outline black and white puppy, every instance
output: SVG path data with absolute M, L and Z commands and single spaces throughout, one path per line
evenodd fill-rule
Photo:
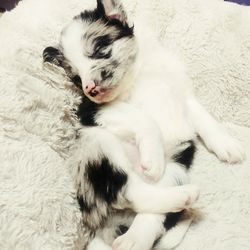
M 47 47 L 44 52 L 44 60 L 64 67 L 71 79 L 83 89 L 85 96 L 78 112 L 84 125 L 99 125 L 99 127 L 85 127 L 79 141 L 78 149 L 70 161 L 77 188 L 79 202 L 84 214 L 83 219 L 90 229 L 95 230 L 102 225 L 113 209 L 120 209 L 129 208 L 139 213 L 127 233 L 117 238 L 113 245 L 113 249 L 150 249 L 156 238 L 162 234 L 165 213 L 179 211 L 191 205 L 197 198 L 197 189 L 191 185 L 186 185 L 174 187 L 169 186 L 186 184 L 188 179 L 183 166 L 190 167 L 195 149 L 194 142 L 198 134 L 207 147 L 217 155 L 219 159 L 232 163 L 243 160 L 244 155 L 242 149 L 206 111 L 197 101 L 192 93 L 191 85 L 184 68 L 174 55 L 165 50 L 158 42 L 154 33 L 147 24 L 147 20 L 135 20 L 135 27 L 129 27 L 126 14 L 119 0 L 98 0 L 96 9 L 92 11 L 85 11 L 78 16 L 63 30 L 58 48 Z M 142 172 L 158 182 L 152 183 L 145 181 L 136 172 Z M 96 241 L 91 249 L 104 249 L 100 242 Z

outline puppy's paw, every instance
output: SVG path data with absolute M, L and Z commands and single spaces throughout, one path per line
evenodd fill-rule
M 135 237 L 137 236 L 129 232 L 128 232 L 123 235 L 119 236 L 114 242 L 112 246 L 112 250 L 148 250 L 152 247 L 151 246 L 147 247 L 146 245 L 141 243 L 139 238 L 141 237 Z
M 210 139 L 207 145 L 209 149 L 215 153 L 218 158 L 222 161 L 224 161 L 232 164 L 241 162 L 244 160 L 245 156 L 244 150 L 240 143 L 229 135 L 225 133 L 220 133 L 222 134 L 219 134 L 215 137 Z
M 189 208 L 198 200 L 199 196 L 199 191 L 197 187 L 193 185 L 182 185 L 184 186 L 179 186 L 175 196 L 173 200 L 174 209 L 170 212 L 178 212 Z
M 164 173 L 165 169 L 165 161 L 164 156 L 160 151 L 159 154 L 151 154 L 153 155 L 148 154 L 141 157 L 141 167 L 144 175 L 150 179 L 154 181 L 156 181 L 160 180 Z

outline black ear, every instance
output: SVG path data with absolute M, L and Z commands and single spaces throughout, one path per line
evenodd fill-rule
M 127 16 L 122 4 L 120 0 L 97 0 L 97 9 L 104 13 L 106 17 L 110 20 L 118 20 L 124 24 L 127 22 Z
M 72 71 L 72 68 L 68 63 L 63 54 L 58 48 L 53 47 L 49 46 L 51 47 L 46 47 L 43 52 L 43 62 L 46 63 L 50 63 L 63 68 L 67 75 L 70 79 L 76 86 L 82 90 L 82 84 L 80 76 L 79 76 Z
M 58 66 L 61 66 L 63 61 L 65 60 L 65 59 L 62 53 L 59 49 L 52 47 L 48 47 L 44 49 L 43 54 L 43 60 L 44 62 L 48 62 L 54 64 Z
M 101 16 L 105 16 L 105 11 L 103 3 L 102 5 L 102 0 L 97 0 L 97 9 L 99 14 L 101 14 Z

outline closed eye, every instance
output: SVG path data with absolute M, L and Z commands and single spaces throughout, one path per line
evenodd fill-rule
M 101 76 L 103 81 L 107 80 L 108 79 L 113 77 L 113 72 L 107 71 L 108 70 L 105 70 L 101 71 Z
M 96 50 L 92 53 L 93 54 L 89 56 L 89 58 L 94 59 L 109 59 L 111 56 L 111 51 L 103 51 L 102 49 L 98 49 Z
M 93 40 L 94 46 L 94 50 L 90 58 L 95 59 L 107 59 L 111 57 L 111 50 L 110 46 L 112 43 L 112 41 L 108 34 L 103 36 L 100 36 L 96 38 Z

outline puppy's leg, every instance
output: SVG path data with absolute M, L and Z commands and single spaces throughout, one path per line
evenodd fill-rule
M 147 250 L 151 249 L 156 239 L 160 237 L 165 231 L 165 229 L 170 229 L 170 227 L 166 225 L 164 225 L 167 221 L 169 217 L 164 215 L 150 214 L 138 214 L 134 220 L 131 227 L 129 229 L 125 234 L 119 237 L 114 241 L 113 246 L 113 250 L 120 250 L 131 249 L 135 250 L 140 249 Z M 162 179 L 154 185 L 161 187 L 166 187 L 184 184 L 190 183 L 185 166 L 181 164 L 174 162 L 170 162 L 166 168 L 167 170 L 164 175 Z M 174 233 L 175 237 L 175 243 L 180 242 L 187 230 L 191 222 L 184 224 L 182 222 L 182 230 L 178 230 L 178 232 Z M 148 196 L 149 202 L 151 202 L 151 196 Z M 141 235 L 146 235 L 142 239 Z
M 108 245 L 100 238 L 96 236 L 88 245 L 87 250 L 112 250 L 112 248 Z
M 192 122 L 194 126 L 196 131 L 201 138 L 204 142 L 208 149 L 214 152 L 220 160 L 229 162 L 230 163 L 236 163 L 242 161 L 244 158 L 244 151 L 240 144 L 226 132 L 226 130 L 202 107 L 194 97 L 187 100 L 188 111 Z
M 190 216 L 192 217 L 186 218 L 184 219 L 179 222 L 178 223 L 175 227 L 166 232 L 166 234 L 162 236 L 162 237 L 155 247 L 153 248 L 156 250 L 160 250 L 173 249 L 177 247 L 183 239 L 185 236 L 194 218 L 194 216 Z
M 165 233 L 165 229 L 163 223 L 165 219 L 165 215 L 147 214 L 138 214 L 135 218 L 132 225 L 126 233 L 118 237 L 114 242 L 112 246 L 113 250 L 125 250 L 129 249 L 134 250 L 150 250 L 154 244 L 157 239 L 163 235 L 163 236 L 157 244 L 155 248 L 161 250 L 166 249 L 172 249 L 178 245 L 182 240 L 190 226 L 193 219 L 193 217 L 181 221 L 173 228 L 172 228 Z
M 135 212 L 140 213 L 159 213 L 161 214 L 171 212 L 177 212 L 190 207 L 197 200 L 198 196 L 198 191 L 196 187 L 192 185 L 186 185 L 175 187 L 164 188 L 156 187 L 149 185 L 137 185 L 135 186 L 128 184 L 128 187 L 126 196 L 128 200 L 132 203 L 132 207 Z
M 114 250 L 125 250 L 129 249 L 134 250 L 147 250 L 151 249 L 152 246 L 156 239 L 162 235 L 164 231 L 163 222 L 165 217 L 164 215 L 150 214 L 138 214 L 135 218 L 133 222 L 128 231 L 124 234 L 118 237 L 114 242 L 112 246 Z
M 125 192 L 126 197 L 131 203 L 135 212 L 142 213 L 153 213 L 164 214 L 170 212 L 177 212 L 189 207 L 197 200 L 199 193 L 197 189 L 194 185 L 187 185 L 188 181 L 186 171 L 183 167 L 176 163 L 172 162 L 167 165 L 165 174 L 159 182 L 153 184 L 142 181 L 141 178 L 133 173 L 130 174 L 128 181 L 128 185 Z M 183 185 L 181 186 L 172 186 L 174 185 Z

